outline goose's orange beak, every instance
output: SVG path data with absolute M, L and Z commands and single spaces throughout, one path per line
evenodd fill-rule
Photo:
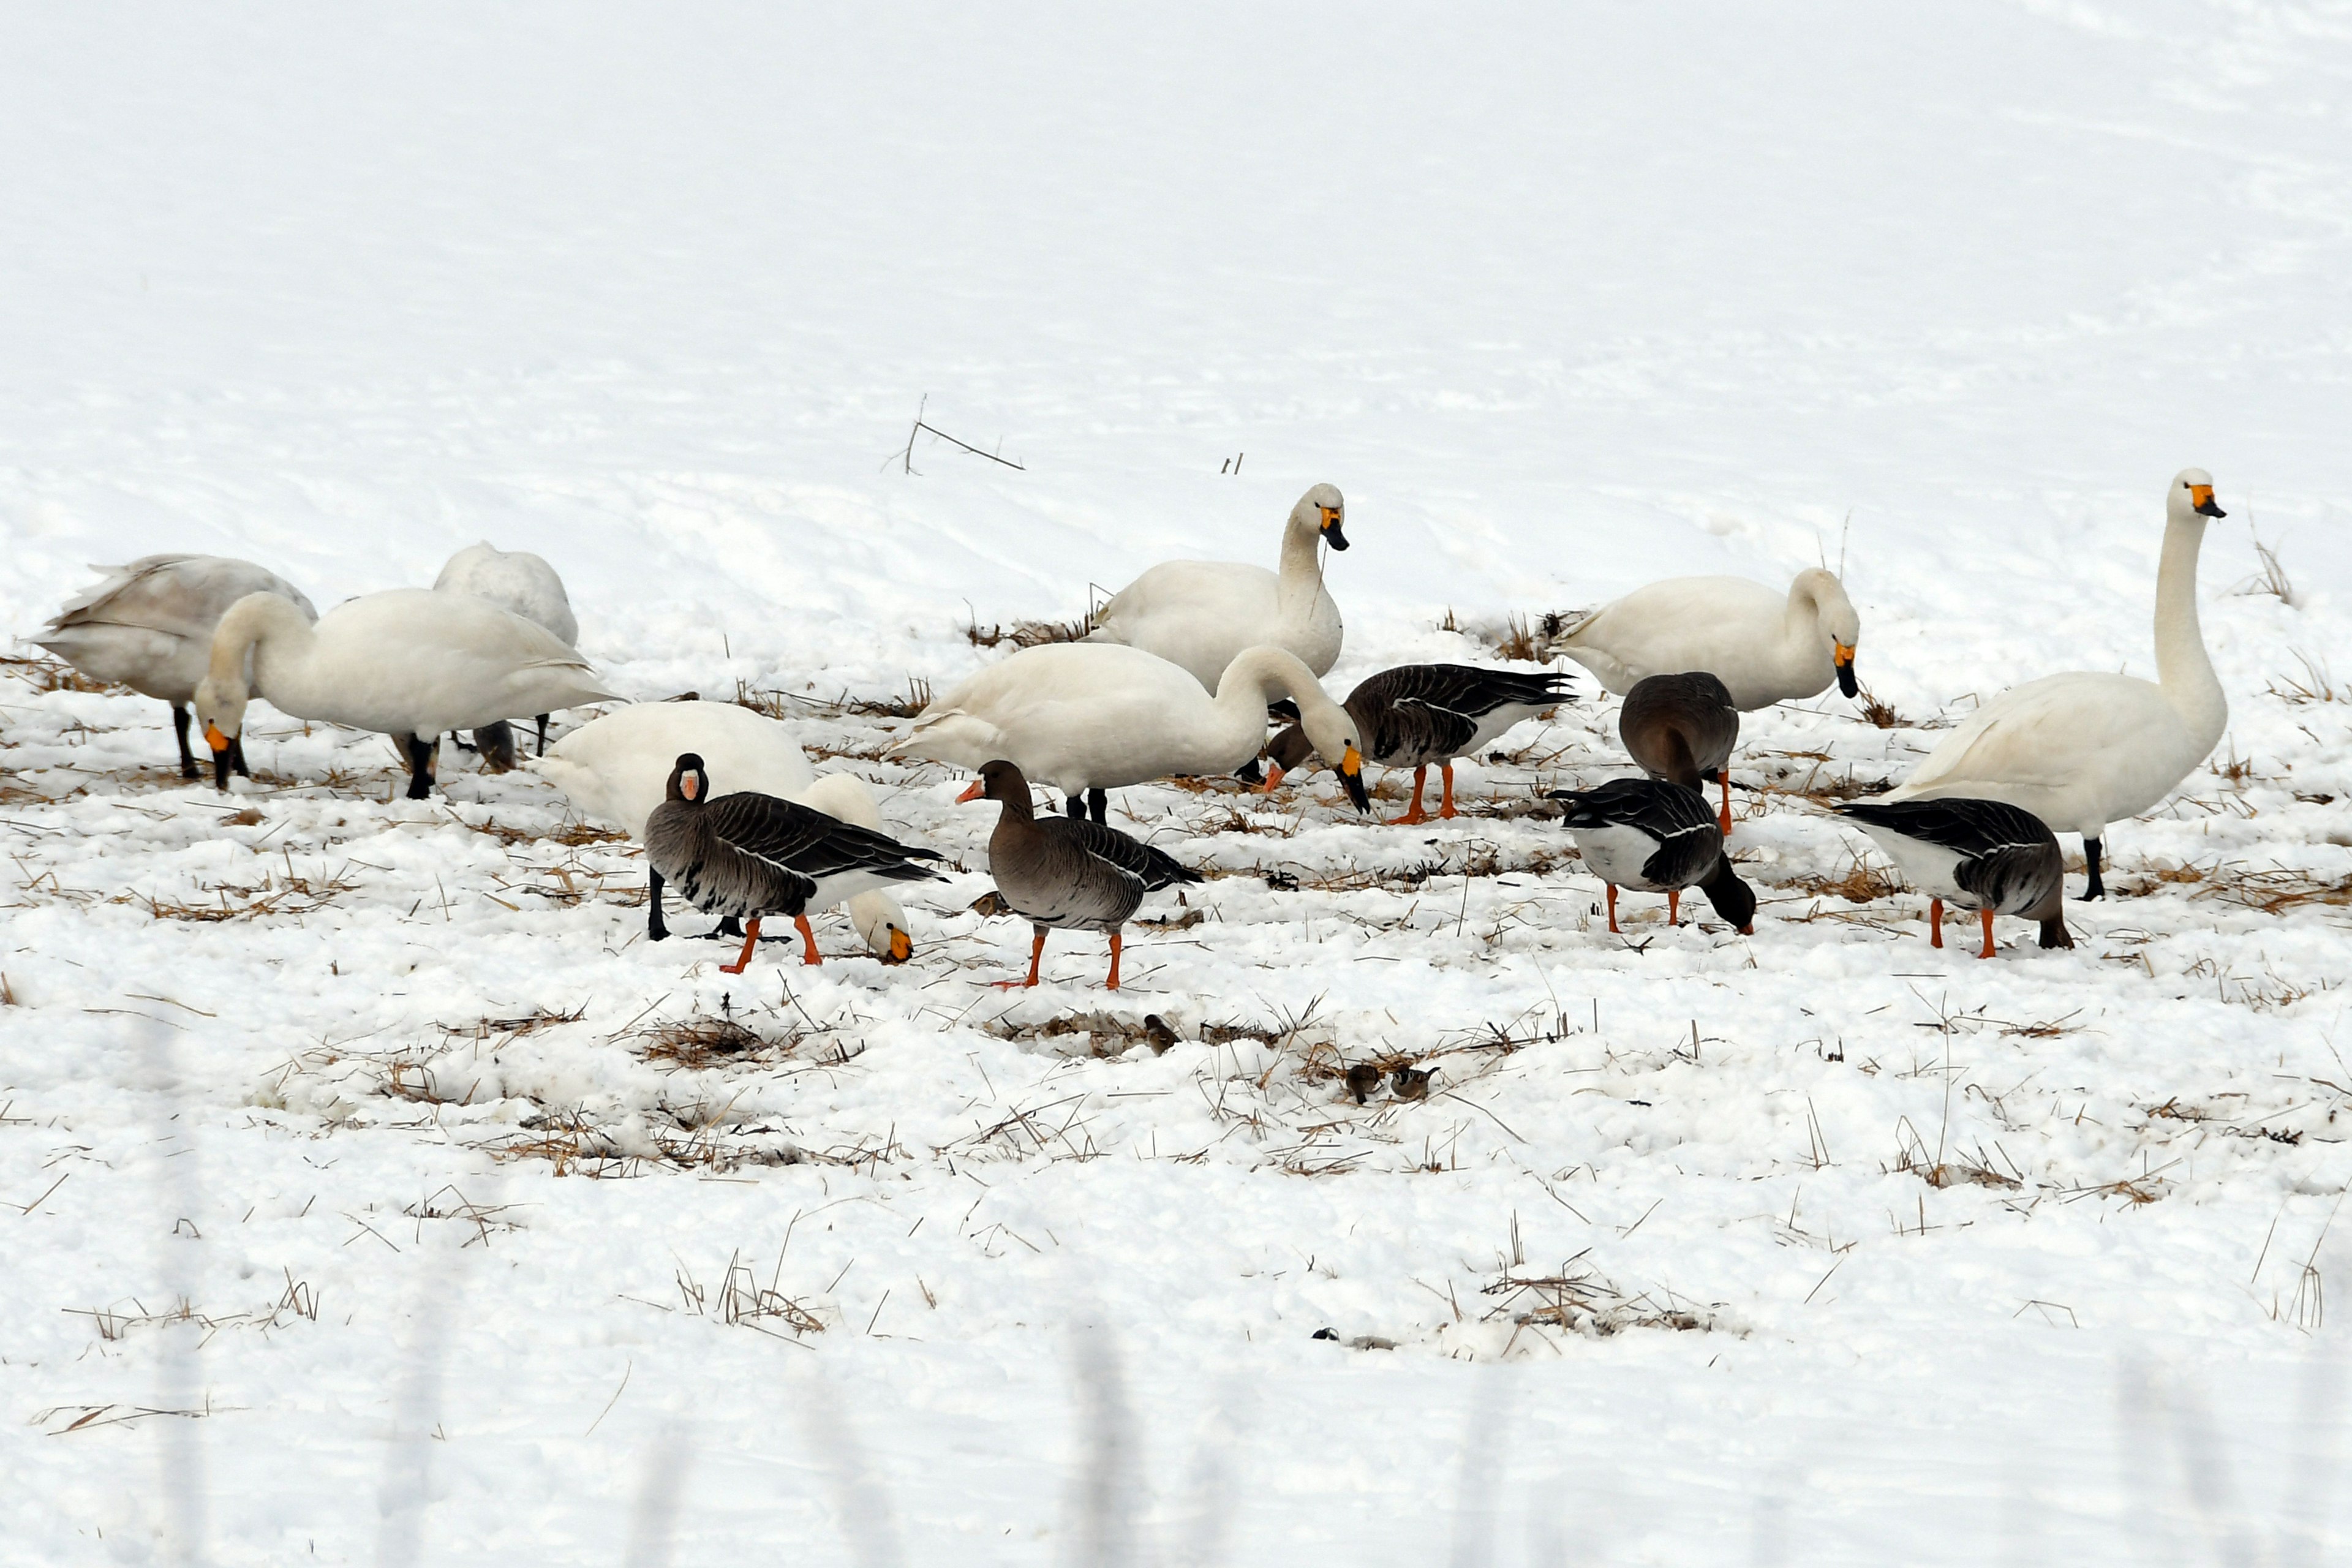
M 1277 787 L 1285 774 L 1285 770 L 1277 763 L 1274 763 L 1269 760 L 1265 779 L 1261 793 L 1270 794 Z
M 985 780 L 976 778 L 956 799 L 957 804 L 970 803 L 983 798 L 985 792 Z

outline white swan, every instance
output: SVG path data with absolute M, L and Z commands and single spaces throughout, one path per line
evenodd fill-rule
M 1188 670 L 1207 691 L 1214 692 L 1227 666 L 1245 647 L 1270 643 L 1294 653 L 1318 678 L 1331 669 L 1342 647 L 1343 626 L 1339 612 L 1325 587 L 1318 555 L 1318 542 L 1328 540 L 1334 550 L 1346 551 L 1343 497 L 1334 486 L 1318 483 L 1299 499 L 1286 524 L 1278 573 L 1241 563 L 1184 560 L 1163 563 L 1149 569 L 1108 601 L 1087 641 L 1122 644 L 1157 655 Z
M 928 706 L 891 752 L 947 763 L 977 772 L 990 761 L 1011 761 L 1029 778 L 1064 791 L 1073 816 L 1085 816 L 1080 798 L 1087 794 L 1096 820 L 1104 820 L 1104 790 L 1169 776 L 1228 774 L 1255 757 L 1266 739 L 1266 702 L 1282 695 L 1296 700 L 1307 735 L 1327 760 L 1333 760 L 1351 800 L 1360 812 L 1370 806 L 1361 778 L 1361 744 L 1355 720 L 1325 692 L 1305 664 L 1281 647 L 1246 647 L 1227 665 L 1213 699 L 1183 668 L 1138 648 L 1081 642 L 1043 645 L 1022 650 L 982 671 Z
M 33 640 L 93 679 L 123 685 L 171 704 L 183 778 L 200 777 L 189 741 L 189 704 L 208 667 L 213 634 L 222 616 L 238 600 L 253 593 L 279 594 L 313 622 L 318 616 L 310 600 L 292 585 L 256 563 L 238 559 L 190 554 L 153 554 L 121 566 L 91 566 L 106 578 L 66 604 Z M 241 748 L 231 747 L 229 763 L 239 774 L 247 772 Z
M 545 559 L 530 552 L 502 552 L 486 541 L 459 551 L 446 563 L 433 586 L 437 591 L 467 594 L 502 607 L 551 631 L 569 647 L 578 647 L 579 628 L 562 578 Z M 502 721 L 476 731 L 474 745 L 492 769 L 503 772 L 516 765 L 516 748 L 510 726 Z M 545 755 L 549 713 L 535 715 L 539 753 Z
M 761 792 L 794 801 L 859 826 L 887 832 L 866 782 L 845 773 L 816 776 L 786 725 L 730 701 L 641 702 L 603 715 L 559 740 L 533 765 L 584 814 L 614 824 L 642 843 L 647 817 L 663 802 L 669 774 L 681 752 L 699 753 L 721 790 Z M 877 890 L 849 899 L 845 910 L 869 949 L 887 963 L 903 962 L 913 952 L 906 911 L 895 897 Z
M 1622 695 L 1648 676 L 1703 671 L 1717 676 L 1728 688 L 1735 709 L 1750 711 L 1781 700 L 1811 697 L 1835 681 L 1848 698 L 1858 694 L 1853 666 L 1859 633 L 1859 616 L 1835 574 L 1818 568 L 1799 573 L 1785 596 L 1749 579 L 1723 576 L 1679 578 L 1651 584 L 1601 607 L 1572 626 L 1559 642 L 1562 651 L 1587 668 L 1608 690 Z
M 226 788 L 227 752 L 240 735 L 247 702 L 257 694 L 289 715 L 390 734 L 405 747 L 411 761 L 410 799 L 426 798 L 433 773 L 434 747 L 424 737 L 486 725 L 511 713 L 538 712 L 612 699 L 580 655 L 534 623 L 474 597 L 420 589 L 396 589 L 348 599 L 313 625 L 290 603 L 276 594 L 255 594 L 239 600 L 222 616 L 213 639 L 208 671 L 194 694 L 195 711 L 215 753 L 216 784 Z
M 1939 744 L 1886 801 L 1972 797 L 2001 801 L 2040 816 L 2052 829 L 2083 836 L 2089 875 L 2086 898 L 2104 896 L 2100 865 L 2105 825 L 2139 815 L 2159 803 L 2210 752 L 2227 725 L 2227 701 L 2202 640 L 2196 601 L 2196 572 L 2207 519 L 2222 517 L 2210 473 L 2189 468 L 2176 476 L 2168 491 L 2166 529 L 2157 584 L 2154 637 L 2158 679 L 2155 683 L 2114 673 L 2082 671 L 2050 676 L 2012 689 L 1982 706 Z

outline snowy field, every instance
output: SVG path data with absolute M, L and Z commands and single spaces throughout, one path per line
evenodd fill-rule
M 256 711 L 235 798 L 178 780 L 163 704 L 77 684 L 15 641 L 0 700 L 0 1563 L 1416 1564 L 2352 1563 L 2341 1301 L 2352 1264 L 2346 926 L 2352 921 L 2352 11 L 2340 4 L 1364 8 L 422 6 L 16 7 L 0 58 L 0 626 L 23 639 L 100 563 L 168 549 L 253 557 L 326 604 L 432 575 L 476 539 L 543 552 L 566 574 L 589 656 L 631 698 L 746 696 L 788 714 L 818 766 L 870 779 L 894 827 L 959 868 L 913 896 L 915 960 L 886 969 L 824 915 L 825 965 L 644 939 L 643 863 L 540 778 L 444 762 L 445 798 L 408 803 L 387 742 Z M 1327 773 L 1268 799 L 1223 784 L 1120 791 L 1118 820 L 1209 873 L 1184 904 L 1156 895 L 1108 994 L 1099 938 L 1057 934 L 1038 991 L 1014 994 L 1027 929 L 976 914 L 994 807 L 952 804 L 964 776 L 883 760 L 910 695 L 1003 656 L 972 632 L 1059 618 L 1171 554 L 1271 562 L 1290 502 L 1318 480 L 1344 489 L 1352 550 L 1326 562 L 1349 634 L 1333 692 L 1392 662 L 1497 658 L 1498 637 L 1665 574 L 1844 565 L 1878 718 L 1834 694 L 1750 717 L 1733 846 L 1765 901 L 1751 940 L 1629 895 L 1622 939 L 1539 792 L 1628 772 L 1597 687 L 1463 769 L 1465 816 L 1412 829 L 1355 820 Z M 1898 776 L 1980 698 L 2061 668 L 2153 670 L 2149 625 L 2166 481 L 2193 463 L 2219 482 L 2200 596 L 2231 729 L 2168 805 L 2112 832 L 2111 900 L 2069 906 L 2076 949 L 1928 947 L 1924 906 L 1825 805 Z M 1431 1070 L 1426 1098 L 1344 1089 L 1360 1062 Z

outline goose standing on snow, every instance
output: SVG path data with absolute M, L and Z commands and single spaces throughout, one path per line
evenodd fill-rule
M 1717 782 L 1721 792 L 1720 831 L 1727 837 L 1733 830 L 1728 803 L 1727 762 L 1739 736 L 1739 718 L 1727 689 L 1719 679 L 1705 671 L 1644 677 L 1627 692 L 1620 714 L 1620 737 L 1630 756 L 1648 775 L 1699 791 L 1703 782 Z
M 1362 750 L 1355 720 L 1331 700 L 1299 658 L 1276 646 L 1247 647 L 1226 666 L 1213 699 L 1182 668 L 1150 653 L 1112 644 L 1079 642 L 1033 646 L 989 667 L 929 705 L 890 752 L 938 761 L 976 771 L 999 759 L 1066 795 L 1070 816 L 1105 820 L 1108 790 L 1174 775 L 1211 776 L 1230 773 L 1255 758 L 1265 743 L 1267 701 L 1279 695 L 1296 700 L 1307 735 L 1334 766 L 1358 811 L 1370 809 L 1360 775 Z
M 1995 956 L 1991 924 L 1996 912 L 2038 921 L 2042 948 L 2070 948 L 2074 945 L 2063 917 L 2063 863 L 2056 838 L 2047 825 L 2028 812 L 1990 799 L 1946 798 L 1929 801 L 1856 801 L 1836 805 L 1892 858 L 1914 888 L 1930 896 L 1931 945 L 1942 947 L 1942 904 L 1948 900 L 1979 912 L 1983 940 L 1980 959 Z
M 2049 676 L 2009 690 L 1982 706 L 1939 743 L 1910 777 L 1884 798 L 1893 801 L 1970 797 L 2002 801 L 2033 814 L 2056 831 L 2079 833 L 2084 840 L 2089 900 L 2104 896 L 2101 862 L 2105 825 L 2137 816 L 2160 803 L 2214 749 L 2227 722 L 2227 702 L 2202 639 L 2196 601 L 2198 560 L 2207 519 L 2223 517 L 2210 473 L 2190 468 L 2176 476 L 2167 494 L 2167 524 L 2158 576 L 2154 631 L 2158 681 L 2152 682 L 2115 673 L 2081 671 Z
M 1400 666 L 1377 673 L 1358 685 L 1342 704 L 1363 741 L 1363 758 L 1387 768 L 1412 767 L 1414 773 L 1412 805 L 1393 824 L 1409 825 L 1428 821 L 1422 801 L 1428 767 L 1439 765 L 1443 783 L 1440 818 L 1454 817 L 1454 759 L 1473 754 L 1519 722 L 1570 700 L 1566 676 L 1526 673 L 1448 663 Z M 1286 773 L 1300 767 L 1314 749 L 1302 727 L 1295 723 L 1276 735 L 1266 748 L 1272 766 L 1264 788 L 1270 793 Z
M 632 704 L 599 717 L 563 736 L 533 765 L 584 814 L 615 824 L 642 843 L 648 817 L 664 801 L 676 758 L 684 752 L 701 755 L 717 776 L 744 789 L 788 799 L 880 834 L 887 831 L 866 782 L 848 773 L 816 776 L 786 724 L 731 702 L 673 701 Z M 898 900 L 886 890 L 857 893 L 846 901 L 845 911 L 871 952 L 886 963 L 904 963 L 913 952 L 908 915 Z M 715 935 L 741 937 L 731 917 L 722 921 Z
M 959 804 L 985 798 L 1001 802 L 1002 811 L 989 845 L 990 868 L 1004 903 L 1034 925 L 1032 961 L 1025 981 L 998 983 L 1032 988 L 1038 984 L 1043 950 L 1050 929 L 1101 931 L 1108 933 L 1110 955 L 1107 989 L 1118 989 L 1123 927 L 1148 892 L 1179 883 L 1199 883 L 1202 877 L 1163 852 L 1098 822 L 1070 818 L 1036 818 L 1027 781 L 1017 765 L 1000 760 L 984 764 L 978 778 L 958 798 Z
M 541 557 L 530 552 L 501 552 L 486 541 L 456 552 L 441 570 L 433 587 L 437 591 L 467 594 L 487 601 L 546 628 L 569 647 L 577 647 L 579 628 L 560 574 Z M 503 720 L 476 731 L 472 742 L 487 763 L 497 771 L 507 771 L 516 766 L 516 747 L 511 726 Z M 536 714 L 539 754 L 545 755 L 549 713 Z
M 201 776 L 189 740 L 189 705 L 207 669 L 215 628 L 229 607 L 250 594 L 266 593 L 282 596 L 309 622 L 318 619 L 314 606 L 297 588 L 257 564 L 240 559 L 186 554 L 153 554 L 117 567 L 92 567 L 107 576 L 67 604 L 33 640 L 93 679 L 124 685 L 171 705 L 183 778 Z M 249 776 L 241 745 L 230 746 L 226 766 Z
M 675 882 L 682 897 L 703 912 L 746 921 L 744 943 L 735 963 L 719 966 L 727 973 L 741 973 L 756 948 L 762 917 L 791 915 L 804 942 L 807 962 L 814 963 L 816 949 L 805 912 L 897 881 L 931 879 L 939 874 L 922 862 L 943 858 L 934 851 L 910 847 L 816 810 L 752 791 L 712 797 L 710 778 L 698 754 L 678 755 L 660 805 L 648 816 L 645 837 L 649 876 L 649 941 L 667 939 L 663 906 L 665 884 Z
M 398 589 L 359 596 L 336 606 L 313 626 L 299 607 L 275 593 L 256 593 L 237 601 L 221 618 L 213 639 L 207 673 L 194 693 L 194 707 L 215 754 L 215 784 L 226 790 L 231 748 L 240 737 L 247 703 L 257 694 L 288 715 L 389 734 L 403 742 L 412 765 L 408 799 L 428 797 L 436 747 L 421 738 L 488 725 L 506 714 L 537 712 L 612 699 L 583 658 L 542 627 L 479 599 L 422 589 Z
M 1614 915 L 1619 888 L 1667 893 L 1670 925 L 1677 923 L 1680 890 L 1696 885 L 1721 916 L 1742 935 L 1750 935 L 1757 900 L 1753 890 L 1737 875 L 1723 849 L 1724 837 L 1702 795 L 1679 784 L 1644 778 L 1614 780 L 1591 791 L 1549 791 L 1549 797 L 1564 803 L 1564 819 L 1587 866 L 1605 882 L 1610 931 L 1622 934 Z
M 1853 664 L 1859 636 L 1859 616 L 1836 576 L 1822 568 L 1800 572 L 1785 596 L 1748 579 L 1723 576 L 1680 578 L 1652 584 L 1599 608 L 1570 627 L 1557 646 L 1587 668 L 1607 689 L 1622 695 L 1645 676 L 1691 671 L 1707 671 L 1725 682 L 1734 707 L 1743 711 L 1819 694 L 1833 681 L 1849 699 L 1859 693 Z
M 1267 643 L 1287 649 L 1318 677 L 1329 671 L 1342 648 L 1343 626 L 1339 611 L 1324 586 L 1318 546 L 1324 541 L 1339 552 L 1349 546 L 1343 531 L 1344 503 L 1336 487 L 1318 483 L 1299 499 L 1286 521 L 1278 573 L 1243 563 L 1183 560 L 1156 564 L 1114 595 L 1102 611 L 1087 641 L 1122 644 L 1158 655 L 1189 671 L 1203 689 L 1214 693 L 1227 667 L 1244 649 Z

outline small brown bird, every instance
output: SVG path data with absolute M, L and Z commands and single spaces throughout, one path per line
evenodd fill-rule
M 1408 1100 L 1423 1100 L 1428 1097 L 1433 1069 L 1401 1066 L 1394 1070 L 1391 1079 L 1391 1089 L 1398 1099 Z
M 1054 928 L 1100 931 L 1108 933 L 1111 960 L 1106 987 L 1118 989 L 1123 925 L 1132 916 L 1147 892 L 1179 883 L 1199 883 L 1202 877 L 1164 853 L 1102 823 L 1076 817 L 1036 817 L 1028 780 L 1014 763 L 998 759 L 982 766 L 980 777 L 958 797 L 959 804 L 986 798 L 999 802 L 1003 809 L 989 845 L 990 868 L 1007 906 L 1034 925 L 1032 959 L 1026 980 L 999 984 L 1036 986 L 1047 931 Z
M 1620 716 L 1620 737 L 1632 759 L 1651 776 L 1698 790 L 1703 781 L 1717 783 L 1722 794 L 1718 826 L 1727 837 L 1733 831 L 1728 802 L 1727 761 L 1739 735 L 1739 715 L 1722 679 L 1706 670 L 1650 676 L 1636 682 L 1626 695 Z
M 1344 1074 L 1346 1088 L 1360 1106 L 1367 1103 L 1369 1095 L 1380 1089 L 1383 1075 L 1376 1065 L 1367 1062 L 1351 1065 Z

